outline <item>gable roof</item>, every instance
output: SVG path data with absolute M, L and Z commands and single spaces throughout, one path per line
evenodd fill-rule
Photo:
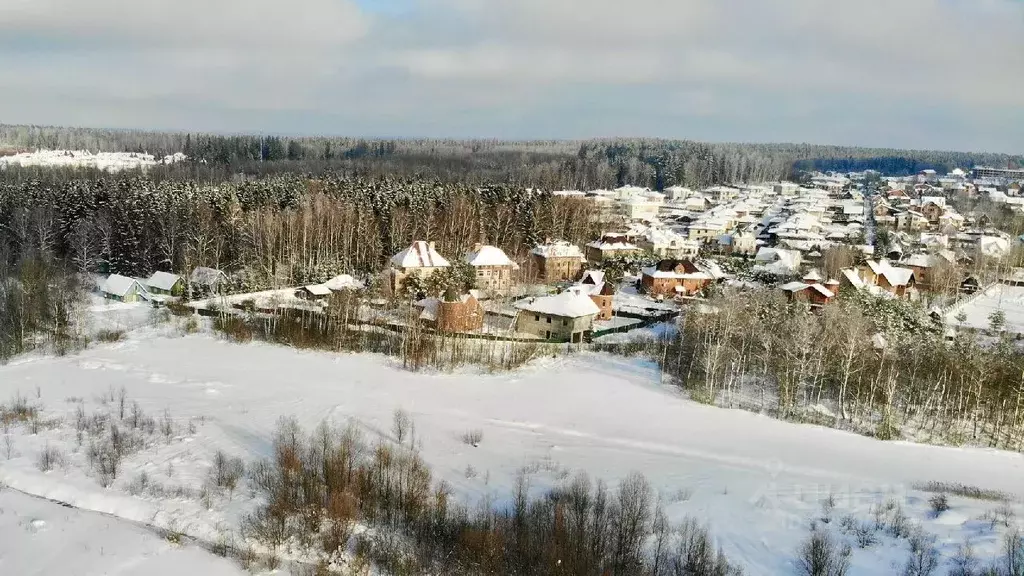
M 548 244 L 537 245 L 530 253 L 541 256 L 545 258 L 566 257 L 578 258 L 581 260 L 585 260 L 583 255 L 578 246 L 569 243 L 561 240 L 557 240 Z
M 159 271 L 158 271 L 153 273 L 151 277 L 145 282 L 149 287 L 161 290 L 168 291 L 172 290 L 177 283 L 183 280 L 180 275 Z
M 472 266 L 507 266 L 518 267 L 501 249 L 494 246 L 487 245 L 483 245 L 476 250 L 468 252 L 465 256 L 465 261 Z
M 115 295 L 121 297 L 125 296 L 134 288 L 141 292 L 145 291 L 141 284 L 135 279 L 117 274 L 113 274 L 104 280 L 100 288 L 103 293 Z
M 315 296 L 329 296 L 331 292 L 330 288 L 323 284 L 316 284 L 312 285 L 303 286 L 302 290 L 304 290 Z
M 420 240 L 416 240 L 409 247 L 390 258 L 393 265 L 403 268 L 447 267 L 451 264 L 437 252 L 431 243 Z

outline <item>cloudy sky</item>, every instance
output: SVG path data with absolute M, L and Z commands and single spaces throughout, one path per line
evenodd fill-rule
M 288 0 L 0 0 L 0 122 L 241 132 L 403 137 L 573 138 L 603 136 L 652 136 L 720 141 L 792 141 L 1024 153 L 1024 0 Z

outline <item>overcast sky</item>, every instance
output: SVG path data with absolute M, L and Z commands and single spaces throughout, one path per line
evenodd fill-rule
M 400 137 L 574 138 L 604 136 L 651 136 L 719 141 L 790 141 L 1024 153 L 1024 0 L 287 0 L 0 0 L 0 118 L 1 122 L 213 131 Z

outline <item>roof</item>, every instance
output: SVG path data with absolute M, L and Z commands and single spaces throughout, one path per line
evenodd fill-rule
M 206 267 L 196 267 L 193 271 L 190 277 L 191 284 L 192 283 L 203 285 L 212 285 L 226 278 L 226 274 L 223 272 L 217 269 Z
M 149 287 L 161 290 L 168 291 L 172 290 L 175 284 L 183 280 L 179 275 L 166 272 L 157 271 L 145 282 Z
M 429 297 L 415 302 L 415 306 L 422 308 L 419 318 L 423 320 L 436 321 L 440 305 L 440 299 Z
M 812 269 L 805 275 L 803 279 L 812 282 L 819 282 L 823 279 L 820 273 L 816 269 Z
M 583 255 L 578 246 L 569 243 L 565 241 L 558 240 L 550 243 L 536 246 L 531 252 L 534 254 L 547 258 L 560 257 L 577 257 L 583 260 Z
M 132 278 L 116 274 L 111 274 L 102 284 L 100 288 L 103 293 L 110 294 L 122 297 L 126 295 L 132 290 L 133 286 L 142 291 L 143 289 L 140 283 L 136 280 Z
M 887 261 L 875 262 L 868 259 L 867 264 L 874 274 L 884 277 L 891 286 L 907 286 L 915 274 L 911 268 L 894 267 Z
M 515 307 L 524 311 L 535 312 L 555 316 L 571 318 L 577 318 L 587 316 L 595 316 L 601 312 L 600 308 L 581 290 L 571 288 L 557 295 L 525 299 L 515 303 Z
M 638 251 L 641 249 L 633 244 L 626 241 L 624 236 L 607 236 L 599 240 L 587 244 L 588 247 L 594 248 L 602 251 L 623 250 L 631 250 Z
M 588 270 L 584 272 L 579 284 L 584 285 L 582 284 L 596 285 L 604 283 L 605 272 L 600 270 Z
M 413 242 L 409 247 L 391 258 L 392 264 L 399 267 L 404 268 L 443 267 L 447 267 L 451 264 L 435 250 L 432 244 L 425 241 L 419 240 Z
M 356 289 L 362 287 L 362 283 L 357 280 L 349 274 L 340 274 L 325 282 L 324 285 L 331 290 Z
M 302 290 L 304 290 L 315 296 L 329 296 L 331 292 L 330 288 L 323 284 L 316 284 L 312 285 L 303 286 Z
M 518 267 L 501 249 L 494 246 L 484 245 L 473 251 L 468 252 L 465 256 L 465 261 L 472 266 L 507 266 Z
M 819 283 L 790 282 L 780 287 L 782 290 L 794 293 L 809 289 L 812 289 L 816 291 L 826 298 L 832 298 L 836 296 L 832 291 Z

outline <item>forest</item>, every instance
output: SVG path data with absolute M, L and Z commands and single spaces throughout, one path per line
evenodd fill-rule
M 842 171 L 876 170 L 890 175 L 906 175 L 928 168 L 944 172 L 957 167 L 969 170 L 973 165 L 1024 165 L 1024 157 L 999 154 L 864 148 L 803 144 L 708 143 L 685 140 L 623 139 L 544 141 L 452 140 L 405 139 L 394 140 L 335 137 L 288 137 L 276 135 L 223 135 L 10 125 L 0 125 L 0 154 L 41 148 L 150 153 L 160 156 L 183 151 L 192 161 L 154 171 L 154 178 L 187 178 L 209 183 L 231 179 L 239 174 L 258 176 L 286 173 L 317 174 L 335 172 L 352 176 L 416 177 L 453 183 L 486 184 L 502 183 L 547 190 L 608 188 L 631 184 L 660 189 L 675 185 L 701 187 L 722 183 L 755 182 L 793 178 L 805 170 Z

